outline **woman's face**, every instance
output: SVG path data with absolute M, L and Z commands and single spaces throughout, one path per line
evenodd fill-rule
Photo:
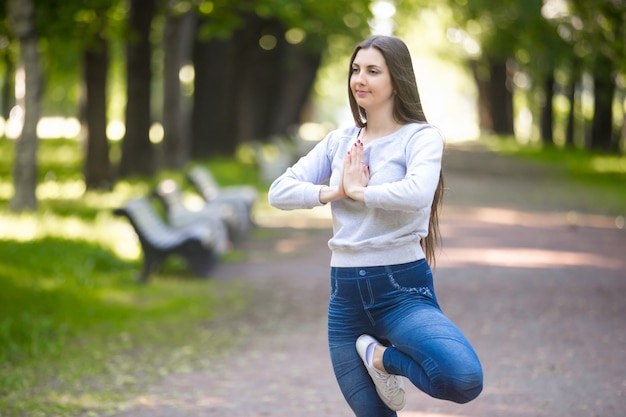
M 369 48 L 367 49 L 359 49 L 352 64 L 350 79 L 350 88 L 357 104 L 369 112 L 379 109 L 393 110 L 393 99 L 394 91 L 389 72 L 386 62 L 381 52 L 375 48 Z

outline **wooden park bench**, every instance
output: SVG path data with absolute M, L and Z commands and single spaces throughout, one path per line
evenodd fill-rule
M 221 197 L 235 197 L 241 199 L 250 207 L 254 205 L 258 198 L 258 192 L 253 186 L 247 185 L 241 185 L 221 187 L 217 182 L 209 169 L 199 165 L 196 165 L 187 172 L 187 177 L 194 186 L 206 201 L 212 201 Z
M 129 201 L 122 207 L 114 210 L 114 215 L 127 217 L 134 229 L 141 245 L 143 256 L 143 269 L 137 281 L 144 283 L 149 280 L 151 273 L 155 272 L 170 255 L 177 255 L 185 259 L 189 267 L 194 274 L 201 277 L 207 277 L 211 269 L 217 261 L 219 252 L 216 247 L 218 237 L 214 229 L 205 225 L 197 224 L 182 228 L 176 228 L 165 223 L 159 215 L 148 198 L 137 198 Z
M 186 173 L 187 178 L 207 204 L 221 204 L 225 209 L 232 210 L 231 217 L 236 219 L 236 224 L 232 224 L 229 228 L 234 230 L 239 238 L 246 234 L 253 227 L 254 223 L 252 215 L 252 209 L 258 198 L 258 192 L 253 186 L 247 185 L 220 187 L 210 171 L 206 168 L 201 166 L 195 166 Z
M 216 202 L 205 203 L 199 210 L 191 210 L 185 205 L 183 194 L 177 183 L 171 179 L 167 179 L 160 182 L 152 194 L 163 204 L 169 224 L 177 228 L 184 228 L 196 224 L 204 224 L 214 229 L 217 237 L 217 250 L 222 254 L 226 252 L 241 232 L 237 229 L 241 226 L 239 220 L 235 214 L 236 210 L 227 202 L 222 203 Z

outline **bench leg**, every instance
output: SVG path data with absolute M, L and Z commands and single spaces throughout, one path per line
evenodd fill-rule
M 157 252 L 146 248 L 142 248 L 143 254 L 143 263 L 142 270 L 140 274 L 137 279 L 137 283 L 147 283 L 150 279 L 150 275 L 159 268 L 164 260 L 164 257 Z
M 218 260 L 218 254 L 213 247 L 209 248 L 204 246 L 199 242 L 190 242 L 181 253 L 186 260 L 189 267 L 196 276 L 201 277 L 208 278 L 211 270 L 214 267 Z

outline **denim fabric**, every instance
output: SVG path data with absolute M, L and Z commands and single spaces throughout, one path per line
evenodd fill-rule
M 388 347 L 383 357 L 383 365 L 389 373 L 407 377 L 415 386 L 432 397 L 462 403 L 470 401 L 478 396 L 482 389 L 483 374 L 480 362 L 470 343 L 460 331 L 441 311 L 435 293 L 431 270 L 426 260 L 398 265 L 356 268 L 331 268 L 331 290 L 328 314 L 328 332 L 331 360 L 338 383 L 344 396 L 357 417 L 371 417 L 396 416 L 395 412 L 387 408 L 377 395 L 372 381 L 355 349 L 356 339 L 363 334 L 370 334 Z

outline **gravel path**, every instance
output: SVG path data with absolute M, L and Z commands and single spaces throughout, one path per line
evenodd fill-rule
M 447 194 L 442 220 L 444 244 L 435 273 L 438 297 L 445 312 L 469 337 L 481 358 L 485 373 L 485 392 L 473 402 L 462 406 L 432 399 L 410 386 L 406 406 L 399 417 L 623 417 L 626 409 L 626 230 L 616 227 L 616 218 L 594 213 L 593 202 L 543 170 L 491 154 L 476 145 L 449 145 L 446 162 Z M 328 294 L 329 222 L 325 208 L 285 215 L 274 211 L 259 218 L 263 234 L 245 244 L 250 257 L 245 262 L 222 264 L 215 273 L 215 280 L 235 281 L 251 291 L 252 307 L 234 326 L 246 330 L 241 343 L 224 353 L 207 369 L 194 373 L 170 376 L 129 402 L 115 417 L 181 417 L 206 416 L 253 417 L 261 416 L 288 417 L 352 416 L 334 380 L 326 346 L 326 306 Z

